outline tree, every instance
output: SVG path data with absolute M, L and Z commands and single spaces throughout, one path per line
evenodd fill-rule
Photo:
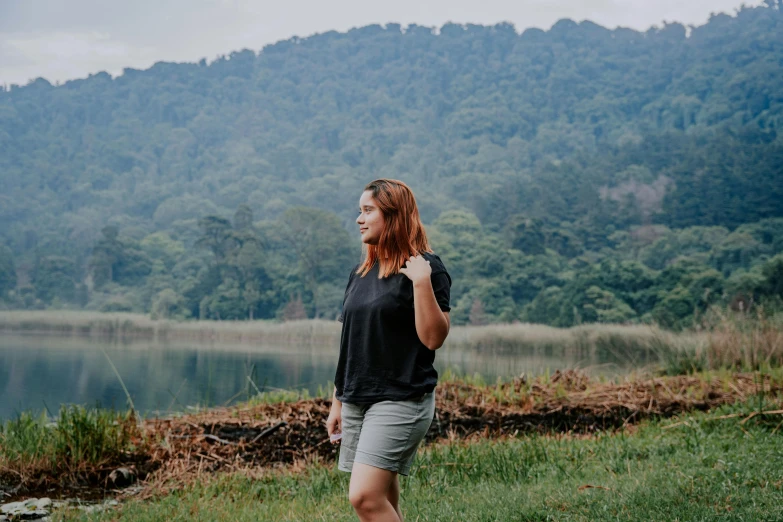
M 69 302 L 73 301 L 76 296 L 76 283 L 74 279 L 75 266 L 73 260 L 60 256 L 46 256 L 37 260 L 34 270 L 32 282 L 36 292 L 36 296 L 46 303 L 50 303 L 56 298 L 62 301 Z
M 563 316 L 563 307 L 567 306 L 562 288 L 553 286 L 543 290 L 529 303 L 524 308 L 522 318 L 526 321 L 533 323 L 549 324 L 559 326 L 572 324 L 571 322 L 565 323 Z
M 79 303 L 88 282 L 89 309 L 110 306 L 150 311 L 157 294 L 169 287 L 180 295 L 192 316 L 274 317 L 297 292 L 309 316 L 326 317 L 336 312 L 347 269 L 360 260 L 354 218 L 355 202 L 369 174 L 405 179 L 415 190 L 430 240 L 453 276 L 454 323 L 468 322 L 475 298 L 480 300 L 489 321 L 515 320 L 524 309 L 554 324 L 571 324 L 625 305 L 644 318 L 679 285 L 690 293 L 697 310 L 720 301 L 720 281 L 710 269 L 752 291 L 754 299 L 769 297 L 755 283 L 768 259 L 783 251 L 783 141 L 779 138 L 782 109 L 780 3 L 770 0 L 763 6 L 739 9 L 737 16 L 716 15 L 689 33 L 678 23 L 642 32 L 563 20 L 547 31 L 531 29 L 519 35 L 507 23 L 489 27 L 446 24 L 438 32 L 426 27 L 375 26 L 279 42 L 258 52 L 242 51 L 204 65 L 159 63 L 145 71 L 128 69 L 118 79 L 102 73 L 59 87 L 42 80 L 0 91 L 0 242 L 11 248 L 18 276 L 13 300 L 18 306 L 45 307 L 31 286 L 35 261 L 53 256 L 70 260 Z M 333 225 L 288 223 L 283 212 L 297 207 L 334 215 Z M 291 242 L 317 230 L 311 243 L 335 241 L 339 248 L 315 248 L 321 257 L 306 259 L 311 249 Z
M 521 251 L 529 255 L 543 254 L 545 252 L 546 240 L 542 224 L 539 220 L 519 214 L 510 218 L 506 226 L 506 233 L 512 247 Z
M 167 232 L 156 232 L 145 236 L 140 243 L 140 247 L 149 258 L 153 260 L 159 260 L 164 263 L 165 267 L 170 270 L 173 269 L 176 264 L 183 256 L 187 252 L 182 241 L 174 240 Z
M 693 317 L 693 313 L 696 308 L 695 300 L 691 294 L 685 287 L 678 285 L 672 290 L 662 295 L 661 298 L 652 311 L 652 316 L 655 321 L 663 327 L 675 329 L 681 329 L 689 324 Z
M 595 286 L 590 286 L 585 293 L 585 300 L 581 303 L 580 314 L 582 322 L 595 323 L 623 323 L 634 320 L 637 316 L 633 309 L 624 302 L 616 297 L 613 293 Z
M 92 281 L 96 288 L 100 288 L 107 283 L 114 280 L 114 273 L 115 267 L 122 254 L 122 246 L 118 239 L 118 229 L 114 226 L 105 226 L 101 231 L 103 237 L 97 242 L 93 248 L 90 263 L 90 269 L 92 277 Z
M 478 299 L 474 299 L 469 314 L 469 322 L 471 325 L 478 326 L 487 324 L 487 318 L 482 302 Z
M 763 291 L 766 295 L 783 297 L 783 254 L 778 254 L 765 263 L 762 270 L 762 273 L 765 279 Z
M 312 296 L 314 307 L 319 309 L 319 297 L 318 284 L 343 276 L 346 267 L 351 265 L 350 240 L 346 231 L 335 214 L 317 209 L 302 207 L 294 207 L 285 211 L 279 227 L 284 231 L 286 240 L 292 245 L 298 260 L 298 272 Z
M 759 241 L 754 238 L 750 234 L 745 232 L 735 231 L 712 249 L 710 262 L 726 276 L 738 268 L 749 268 L 753 259 L 757 257 L 762 247 Z
M 301 295 L 297 294 L 296 296 L 289 299 L 282 311 L 281 318 L 285 321 L 301 320 L 307 318 L 307 314 L 305 310 Z
M 767 283 L 766 279 L 761 272 L 760 267 L 748 271 L 741 269 L 734 272 L 725 282 L 725 289 L 729 306 L 734 310 L 749 311 L 753 304 L 758 303 L 760 297 L 766 295 Z
M 153 263 L 149 256 L 140 249 L 135 241 L 130 240 L 122 243 L 122 249 L 120 255 L 117 259 L 113 269 L 113 277 L 114 281 L 123 286 L 136 286 L 142 284 L 146 276 L 150 274 Z
M 688 287 L 688 291 L 693 297 L 696 305 L 700 311 L 706 310 L 708 306 L 719 301 L 722 298 L 724 289 L 724 279 L 721 273 L 714 269 L 708 269 L 691 277 Z
M 4 245 L 0 245 L 0 300 L 9 292 L 15 289 L 17 284 L 17 276 L 13 256 L 11 249 Z
M 151 319 L 158 319 L 186 318 L 189 314 L 184 306 L 185 302 L 183 297 L 174 290 L 169 288 L 163 290 L 156 295 L 152 302 L 151 311 Z
M 234 236 L 232 233 L 231 223 L 224 218 L 214 215 L 209 215 L 199 220 L 198 225 L 202 233 L 195 243 L 197 247 L 209 250 L 214 255 L 214 262 L 217 267 L 224 263 L 229 252 L 234 246 Z
M 206 301 L 202 303 L 204 318 L 210 318 L 220 320 L 239 320 L 247 318 L 247 308 L 240 288 L 235 280 L 228 280 L 217 287 L 209 296 L 205 297 Z
M 238 231 L 244 231 L 252 229 L 253 223 L 253 214 L 251 209 L 247 204 L 242 204 L 237 209 L 234 216 L 233 228 Z
M 133 286 L 138 284 L 150 273 L 152 266 L 152 261 L 135 240 L 127 238 L 120 238 L 118 228 L 114 226 L 106 226 L 101 231 L 103 236 L 93 247 L 89 265 L 92 277 L 92 281 L 97 289 L 112 281 L 122 285 Z
M 261 299 L 262 295 L 257 285 L 252 281 L 248 281 L 245 285 L 243 291 L 243 298 L 247 308 L 248 318 L 251 322 L 254 318 L 255 311 Z

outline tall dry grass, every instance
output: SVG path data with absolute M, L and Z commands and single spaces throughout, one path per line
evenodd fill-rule
M 544 325 L 519 323 L 515 324 L 456 327 L 452 328 L 446 346 L 476 350 L 484 353 L 498 355 L 511 355 L 518 353 L 566 357 L 570 360 L 612 360 L 626 367 L 642 367 L 658 361 L 662 351 L 683 351 L 700 343 L 704 333 L 675 333 L 663 330 L 655 326 L 644 325 L 589 324 L 568 328 L 557 328 Z
M 708 368 L 757 369 L 767 367 L 780 367 L 783 363 L 783 320 L 778 316 L 767 316 L 761 308 L 755 314 L 727 312 L 716 310 L 712 312 L 715 316 L 707 332 L 707 343 L 705 347 L 704 356 Z
M 0 311 L 0 332 L 40 334 L 51 334 L 65 336 L 86 336 L 113 339 L 133 339 L 176 340 L 202 342 L 327 344 L 339 341 L 340 325 L 337 321 L 317 320 L 308 320 L 281 322 L 259 320 L 251 321 L 188 321 L 154 320 L 147 315 L 131 313 L 108 313 L 64 310 L 60 311 Z
M 338 346 L 342 327 L 338 321 L 310 320 L 285 322 L 261 321 L 183 321 L 153 320 L 146 315 L 126 313 L 102 313 L 78 311 L 0 311 L 0 332 L 39 334 L 52 334 L 64 337 L 76 337 L 85 336 L 104 339 L 148 339 L 156 341 L 177 341 L 230 344 L 321 346 Z M 568 360 L 595 360 L 597 354 L 603 354 L 605 360 L 615 360 L 626 366 L 646 364 L 655 355 L 657 343 L 664 339 L 669 343 L 688 334 L 671 334 L 654 327 L 639 325 L 608 325 L 596 324 L 567 328 L 556 328 L 543 325 L 518 323 L 481 326 L 453 326 L 443 349 L 469 350 L 481 354 L 512 356 L 519 354 L 557 357 L 568 355 Z
M 765 313 L 760 307 L 753 313 L 732 311 L 715 307 L 704 316 L 695 333 L 688 335 L 671 335 L 657 342 L 657 351 L 663 373 L 674 375 L 693 373 L 709 370 L 733 370 L 752 371 L 783 367 L 783 316 Z
M 587 324 L 569 328 L 558 328 L 537 324 L 497 324 L 482 326 L 453 326 L 444 347 L 497 355 L 538 354 L 595 360 L 597 355 L 604 355 L 627 366 L 643 366 L 657 362 L 667 374 L 691 373 L 707 369 L 734 368 L 750 370 L 765 366 L 783 366 L 783 316 L 767 315 L 759 307 L 754 314 L 713 309 L 704 317 L 698 330 L 675 333 L 650 325 Z M 339 343 L 341 326 L 337 321 L 321 320 L 307 320 L 286 322 L 262 321 L 183 321 L 153 320 L 143 314 L 72 311 L 2 311 L 0 315 L 0 332 L 55 334 L 61 336 L 85 336 L 116 339 L 143 339 L 215 343 L 296 345 L 301 346 L 327 345 L 335 346 Z

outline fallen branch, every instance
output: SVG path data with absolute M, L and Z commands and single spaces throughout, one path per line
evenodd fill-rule
M 289 423 L 283 421 L 267 429 L 262 432 L 251 441 L 251 445 L 255 443 L 269 435 L 281 427 L 285 426 Z
M 744 419 L 741 423 L 743 425 L 749 420 L 754 417 L 758 415 L 770 415 L 783 414 L 783 410 L 769 410 L 771 411 L 755 412 L 751 413 L 748 417 Z

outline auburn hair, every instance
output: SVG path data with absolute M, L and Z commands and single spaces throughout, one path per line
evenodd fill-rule
M 412 190 L 403 181 L 381 178 L 371 182 L 364 187 L 364 191 L 371 191 L 375 201 L 384 218 L 384 226 L 377 245 L 366 244 L 366 254 L 363 262 L 358 268 L 356 273 L 365 276 L 377 261 L 379 265 L 379 278 L 387 277 L 398 273 L 410 256 L 415 256 L 427 252 L 432 253 Z

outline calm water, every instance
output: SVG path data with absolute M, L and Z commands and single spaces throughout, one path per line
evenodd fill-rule
M 115 343 L 69 338 L 0 335 L 0 419 L 11 417 L 24 410 L 57 412 L 61 404 L 71 403 L 126 408 L 126 396 L 109 362 L 113 362 L 127 387 L 137 409 L 148 415 L 184 410 L 193 405 L 211 406 L 222 405 L 247 398 L 254 390 L 248 376 L 259 389 L 284 388 L 308 389 L 313 394 L 333 380 L 337 359 L 337 346 L 307 347 L 144 342 Z M 483 353 L 475 350 L 445 347 L 436 354 L 436 367 L 440 373 L 448 367 L 462 374 L 481 374 L 487 381 L 494 381 L 497 376 L 510 377 L 525 373 L 533 375 L 560 368 L 591 367 L 603 373 L 623 373 L 628 368 L 610 354 L 588 356 L 548 352 L 506 354 Z

